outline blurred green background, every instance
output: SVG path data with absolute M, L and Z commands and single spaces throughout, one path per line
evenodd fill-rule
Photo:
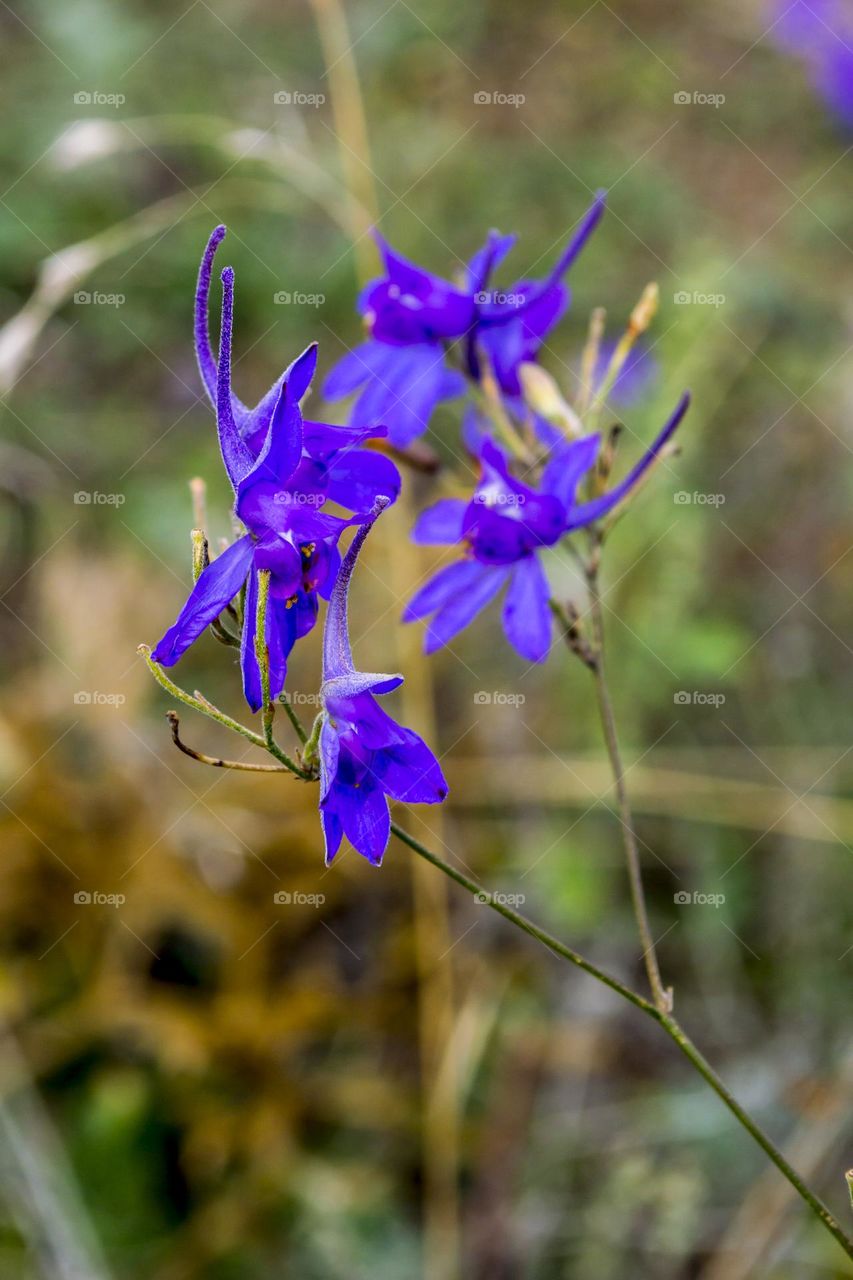
M 190 476 L 208 479 L 211 537 L 230 534 L 227 492 L 192 356 L 191 301 L 200 250 L 216 222 L 231 227 L 223 254 L 237 269 L 237 390 L 252 403 L 307 341 L 320 340 L 322 373 L 360 336 L 354 300 L 369 241 L 350 242 L 373 184 L 386 236 L 435 272 L 453 272 L 492 226 L 521 234 L 505 279 L 543 270 L 599 185 L 610 188 L 610 213 L 573 273 L 574 306 L 542 360 L 570 391 L 591 307 L 604 304 L 615 335 L 647 280 L 658 279 L 663 303 L 651 340 L 661 372 L 655 389 L 627 414 L 623 466 L 689 384 L 696 396 L 680 445 L 611 540 L 605 569 L 612 670 L 663 970 L 683 1021 L 737 1092 L 843 1217 L 851 1132 L 851 597 L 850 148 L 795 64 L 775 51 L 761 4 L 567 3 L 358 3 L 345 6 L 370 134 L 372 175 L 336 138 L 353 127 L 352 100 L 331 100 L 352 65 L 332 4 L 20 2 L 2 6 L 0 281 L 2 702 L 0 706 L 0 980 L 3 1186 L 0 1276 L 147 1280 L 668 1278 L 805 1280 L 853 1274 L 751 1142 L 649 1023 L 426 870 L 395 845 L 378 873 L 350 852 L 326 873 L 313 793 L 293 782 L 205 771 L 173 750 L 163 715 L 169 704 L 134 652 L 171 622 L 189 581 Z M 391 518 L 370 548 L 353 605 L 361 654 L 375 671 L 405 666 L 427 730 L 431 683 L 451 796 L 441 831 L 433 812 L 403 814 L 409 827 L 602 965 L 641 985 L 641 966 L 587 674 L 559 647 L 545 668 L 528 671 L 483 619 L 423 669 L 394 625 L 412 561 Z M 179 682 L 242 714 L 231 654 L 207 638 L 180 665 Z M 319 671 L 317 638 L 300 646 L 290 685 L 310 698 Z M 437 414 L 431 445 L 450 458 L 459 424 L 455 405 Z M 231 754 L 228 740 L 186 716 L 183 731 L 196 748 Z M 275 902 L 276 892 L 323 895 L 320 906 Z M 78 894 L 122 894 L 119 906 L 74 900 Z M 414 504 L 429 500 L 429 481 L 411 481 Z M 555 562 L 563 595 L 579 587 Z

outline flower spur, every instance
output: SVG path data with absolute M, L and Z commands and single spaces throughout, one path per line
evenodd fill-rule
M 348 593 L 353 570 L 369 529 L 389 501 L 380 496 L 367 523 L 359 528 L 344 558 L 329 602 L 324 633 L 319 750 L 321 775 L 320 812 L 324 832 L 327 864 L 333 861 L 344 837 L 373 865 L 380 865 L 390 836 L 389 798 L 408 803 L 441 803 L 449 791 L 440 766 L 430 749 L 417 734 L 393 720 L 379 705 L 375 696 L 391 692 L 402 683 L 402 675 L 360 672 L 355 669 L 348 632 Z

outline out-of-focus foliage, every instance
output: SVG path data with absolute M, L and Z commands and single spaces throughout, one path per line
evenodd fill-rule
M 397 846 L 377 873 L 351 855 L 326 873 L 312 791 L 292 781 L 205 771 L 173 750 L 162 715 L 169 705 L 134 654 L 173 618 L 189 576 L 189 476 L 208 478 L 211 537 L 231 532 L 212 425 L 192 360 L 190 306 L 198 255 L 211 226 L 224 219 L 238 280 L 238 386 L 252 402 L 308 340 L 320 340 L 322 370 L 360 338 L 329 85 L 308 4 L 46 4 L 2 8 L 0 322 L 25 305 L 44 260 L 156 205 L 157 230 L 98 266 L 78 287 L 120 303 L 67 301 L 50 317 L 2 403 L 0 638 L 5 661 L 0 728 L 0 1006 L 66 1147 L 88 1212 L 115 1275 L 151 1280 L 396 1277 L 419 1274 L 424 1172 L 419 1003 L 409 852 Z M 802 69 L 772 46 L 761 5 L 402 3 L 347 7 L 363 85 L 384 231 L 400 249 L 440 272 L 453 271 L 492 226 L 521 232 L 511 277 L 542 267 L 599 185 L 611 188 L 610 214 L 573 275 L 574 309 L 543 361 L 570 390 L 591 306 L 606 305 L 614 335 L 649 278 L 659 279 L 663 304 L 652 341 L 662 378 L 650 398 L 626 415 L 625 458 L 649 438 L 685 384 L 695 392 L 680 455 L 659 472 L 612 538 L 606 574 L 612 677 L 628 750 L 661 959 L 684 1021 L 775 1136 L 789 1136 L 820 1189 L 844 1213 L 844 1081 L 850 1078 L 850 603 L 851 597 L 849 144 L 812 95 Z M 465 1277 L 766 1277 L 781 1280 L 847 1275 L 833 1246 L 763 1174 L 761 1155 L 638 1018 L 462 896 L 451 896 L 450 940 L 431 959 L 454 970 L 451 1050 L 461 1126 L 459 1192 Z M 446 851 L 601 963 L 643 981 L 586 674 L 558 648 L 545 669 L 528 670 L 481 622 L 432 663 L 450 797 Z M 358 649 L 376 670 L 395 670 L 397 600 L 387 584 L 394 539 L 377 531 L 353 605 Z M 237 671 L 229 652 L 207 638 L 180 664 L 178 679 L 240 715 Z M 0 1236 L 0 1275 L 38 1275 L 10 1208 Z M 320 665 L 310 642 L 293 665 L 292 689 L 312 696 Z M 230 752 L 217 730 L 184 718 L 185 738 L 202 750 Z M 459 426 L 448 408 L 430 443 L 450 459 Z M 676 902 L 677 893 L 726 895 L 721 907 Z M 74 901 L 78 893 L 124 894 L 119 907 Z M 553 565 L 566 595 L 580 591 L 567 565 Z M 321 104 L 276 102 L 275 94 L 326 95 Z M 275 901 L 276 892 L 324 896 L 320 904 Z M 84 163 L 80 139 L 114 149 Z M 523 103 L 477 102 L 477 95 L 523 94 Z M 429 842 L 430 813 L 405 818 Z M 274 297 L 322 294 L 320 306 Z

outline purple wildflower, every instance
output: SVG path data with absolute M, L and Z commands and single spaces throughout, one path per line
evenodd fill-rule
M 598 434 L 556 444 L 544 469 L 537 490 L 511 475 L 505 455 L 487 438 L 480 443 L 481 478 L 471 500 L 443 499 L 423 513 L 412 532 L 415 541 L 424 544 L 462 544 L 467 556 L 442 569 L 413 597 L 402 615 L 405 622 L 428 619 L 424 650 L 429 653 L 441 648 L 470 623 L 506 584 L 508 588 L 503 613 L 503 626 L 507 639 L 526 660 L 540 662 L 548 655 L 551 633 L 550 588 L 538 555 L 541 549 L 555 545 L 563 536 L 603 518 L 619 504 L 636 485 L 674 433 L 688 408 L 689 396 L 685 395 L 655 441 L 622 481 L 606 493 L 587 501 L 578 501 L 578 488 L 595 464 L 601 442 Z
M 306 433 L 298 403 L 310 383 L 316 364 L 317 344 L 308 347 L 276 384 L 276 400 L 269 415 L 263 447 L 256 453 L 240 428 L 231 386 L 231 358 L 234 279 L 231 267 L 222 272 L 223 300 L 219 358 L 215 386 L 219 441 L 224 465 L 235 494 L 235 513 L 248 532 L 204 568 L 178 618 L 155 647 L 152 658 L 163 666 L 173 666 L 199 636 L 246 586 L 241 651 L 244 692 L 251 709 L 258 710 L 262 704 L 261 681 L 254 645 L 258 595 L 258 570 L 269 570 L 271 576 L 265 638 L 270 657 L 270 694 L 275 698 L 284 686 L 288 656 L 295 642 L 313 628 L 318 613 L 318 595 L 329 595 L 340 563 L 336 542 L 343 529 L 364 516 L 345 520 L 320 511 L 327 492 L 319 480 L 304 486 Z M 206 254 L 202 275 L 208 267 L 209 284 L 209 260 Z
M 349 641 L 347 613 L 349 585 L 357 558 L 372 523 L 388 502 L 380 496 L 369 521 L 359 529 L 343 561 L 330 600 L 324 632 L 322 701 L 323 717 L 319 741 L 321 769 L 320 810 L 325 837 L 327 866 L 334 859 L 344 836 L 371 864 L 380 865 L 390 836 L 389 798 L 409 803 L 439 803 L 446 798 L 448 787 L 435 756 L 418 735 L 394 721 L 378 704 L 374 695 L 391 692 L 403 682 L 400 675 L 356 672 Z
M 470 262 L 460 288 L 401 257 L 376 233 L 386 274 L 364 290 L 359 305 L 370 333 L 370 339 L 344 357 L 328 376 L 324 391 L 333 400 L 360 391 L 351 414 L 351 424 L 357 427 L 379 420 L 386 424 L 393 442 L 404 447 L 425 431 L 437 403 L 464 394 L 465 376 L 447 364 L 448 346 L 464 339 L 460 363 L 470 377 L 479 379 L 484 354 L 504 392 L 513 397 L 519 395 L 518 364 L 535 359 L 547 335 L 566 310 L 570 294 L 561 280 L 581 251 L 603 213 L 605 196 L 600 193 L 548 275 L 542 280 L 521 280 L 503 292 L 491 288 L 491 275 L 515 242 L 494 232 Z

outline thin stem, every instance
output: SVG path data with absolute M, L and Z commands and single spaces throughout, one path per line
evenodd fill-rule
M 285 713 L 290 721 L 300 741 L 303 745 L 307 742 L 308 735 L 299 717 L 286 697 L 279 698 L 280 705 L 284 707 Z
M 819 1218 L 849 1256 L 853 1259 L 853 1240 L 847 1235 L 822 1199 L 813 1192 L 761 1128 L 740 1105 L 714 1070 L 670 1013 L 659 1013 L 656 1018 L 667 1033 L 703 1078 L 720 1098 L 743 1127 L 753 1138 Z M 852 1173 L 847 1175 L 849 1185 Z
M 597 556 L 595 552 L 587 576 L 595 653 L 595 664 L 591 668 L 594 677 L 600 717 L 616 788 L 633 908 L 643 950 L 643 958 L 655 1005 L 662 1014 L 670 1014 L 672 1007 L 672 990 L 663 987 L 646 904 L 638 845 L 634 829 L 633 818 L 626 785 L 613 708 L 606 676 L 604 653 L 604 628 L 598 577 Z
M 287 773 L 291 772 L 285 765 L 268 765 L 249 762 L 228 760 L 218 757 L 213 757 L 195 750 L 184 743 L 179 734 L 179 717 L 175 711 L 171 710 L 166 713 L 166 717 L 170 724 L 173 742 L 178 749 L 191 758 L 198 762 L 212 767 L 258 773 Z
M 658 1007 L 562 943 L 520 914 L 493 897 L 476 882 L 450 865 L 392 821 L 391 830 L 398 839 L 492 909 L 541 943 L 558 956 L 569 961 L 616 992 L 659 1024 L 697 1071 L 723 1102 L 744 1129 L 749 1133 L 837 1241 L 849 1258 L 853 1258 L 853 1240 L 844 1231 L 825 1203 L 807 1185 L 768 1136 L 743 1108 L 675 1019 L 669 1012 Z M 853 1169 L 846 1176 L 853 1198 Z
M 474 880 L 459 871 L 423 845 L 393 821 L 390 828 L 394 835 L 410 848 L 476 897 L 477 901 L 489 907 L 544 945 L 551 951 L 574 964 L 615 991 L 631 1003 L 658 1018 L 658 1012 L 653 1004 L 598 967 L 492 895 Z
M 272 749 L 262 735 L 256 733 L 217 708 L 200 694 L 191 695 L 174 683 L 151 657 L 150 647 L 146 645 L 139 645 L 138 650 L 152 674 L 159 684 L 177 700 L 242 736 L 254 745 L 271 753 L 294 774 L 304 780 L 308 776 L 273 743 Z

